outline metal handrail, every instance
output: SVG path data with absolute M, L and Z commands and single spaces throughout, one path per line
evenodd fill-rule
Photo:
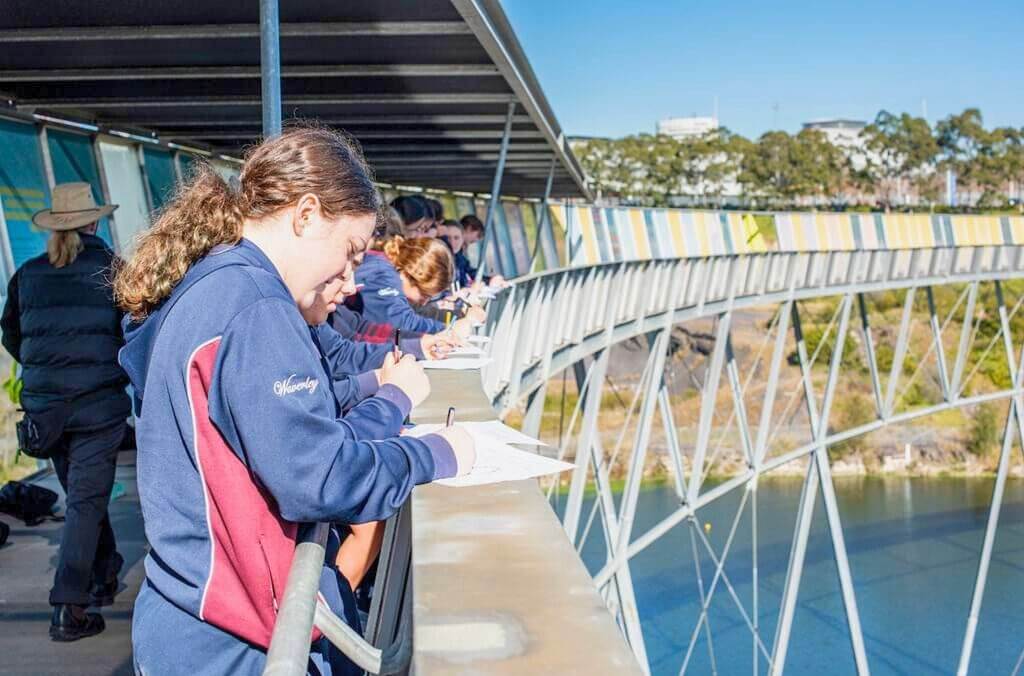
M 319 583 L 326 554 L 329 524 L 319 523 L 308 529 L 296 549 L 283 600 L 279 609 L 263 674 L 267 676 L 300 676 L 307 673 L 311 634 L 315 626 L 327 639 L 357 666 L 371 674 L 394 674 L 406 671 L 412 658 L 412 628 L 410 594 L 408 582 L 410 525 L 407 506 L 387 521 L 378 568 L 378 580 L 367 635 L 376 641 L 393 638 L 385 648 L 377 647 L 335 614 L 318 597 Z M 398 615 L 396 631 L 394 615 Z

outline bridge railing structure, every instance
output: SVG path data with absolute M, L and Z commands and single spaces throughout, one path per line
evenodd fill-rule
M 750 633 L 753 672 L 782 673 L 786 661 L 813 515 L 820 493 L 834 555 L 852 655 L 858 674 L 870 671 L 828 448 L 881 428 L 954 408 L 1010 400 L 990 509 L 960 653 L 958 674 L 968 673 L 1014 440 L 1024 436 L 1020 337 L 1014 338 L 1010 322 L 1024 302 L 1024 294 L 1008 305 L 1007 281 L 1024 277 L 1024 247 L 1006 245 L 802 252 L 773 252 L 622 262 L 563 269 L 524 277 L 497 299 L 487 321 L 493 361 L 483 372 L 484 389 L 500 413 L 523 408 L 523 431 L 538 435 L 550 382 L 569 368 L 579 392 L 558 454 L 576 459 L 564 505 L 558 509 L 566 535 L 580 552 L 591 533 L 600 531 L 606 557 L 593 579 L 641 664 L 648 664 L 630 561 L 677 527 L 689 533 L 701 606 L 699 617 L 688 636 L 680 674 L 692 667 L 695 647 L 702 636 L 712 645 L 708 610 L 716 593 L 726 593 Z M 764 475 L 791 463 L 806 464 L 778 619 L 772 636 L 762 630 L 757 561 L 757 486 Z M 676 424 L 666 368 L 676 326 L 704 326 L 709 339 L 699 390 L 695 439 L 682 439 Z M 614 448 L 604 448 L 602 398 L 614 347 L 628 343 L 646 345 L 647 356 Z M 647 453 L 659 417 L 679 507 L 639 533 L 638 502 Z M 831 414 L 851 344 L 864 355 L 873 404 L 868 421 L 838 430 Z M 738 312 L 769 307 L 774 310 L 753 365 L 741 365 L 732 342 Z M 741 519 L 748 511 L 752 526 L 751 599 L 740 600 L 725 567 Z M 898 327 L 889 326 L 892 365 L 880 364 L 872 294 L 895 291 L 903 296 Z M 739 491 L 739 505 L 723 547 L 717 551 L 699 524 L 700 509 Z M 708 480 L 726 434 L 734 436 L 742 456 L 742 469 L 726 480 Z M 830 300 L 831 322 L 810 350 L 801 322 L 809 302 Z M 1005 389 L 973 393 L 969 385 L 985 359 L 1001 361 L 1010 377 Z M 942 393 L 935 401 L 909 406 L 904 397 L 927 361 Z M 778 444 L 779 432 L 793 417 L 794 405 L 802 411 L 805 441 L 794 448 Z M 930 334 L 928 353 L 909 377 L 905 374 L 915 326 Z M 980 358 L 974 357 L 980 321 L 999 321 Z M 796 368 L 799 383 L 793 392 L 779 392 L 782 369 Z M 621 496 L 613 492 L 610 474 L 618 459 L 626 471 Z M 940 312 L 934 290 L 950 286 L 957 301 Z M 713 562 L 713 577 L 702 577 L 699 558 Z M 963 316 L 958 332 L 949 329 L 953 316 Z M 583 497 L 592 485 L 595 498 Z M 559 495 L 553 483 L 548 498 Z

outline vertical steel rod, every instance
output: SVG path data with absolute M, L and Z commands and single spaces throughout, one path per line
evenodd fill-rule
M 498 161 L 492 184 L 491 195 L 486 218 L 483 241 L 481 249 L 481 257 L 477 272 L 476 280 L 482 280 L 487 266 L 487 256 L 491 241 L 495 242 L 494 251 L 494 259 L 497 265 L 501 266 L 497 242 L 492 233 L 494 227 L 496 211 L 500 204 L 501 185 L 509 146 L 516 103 L 511 101 L 508 106 L 503 135 L 499 153 Z
M 280 33 L 278 0 L 260 0 L 261 93 L 263 136 L 268 137 L 278 135 L 282 130 L 281 77 L 280 52 Z

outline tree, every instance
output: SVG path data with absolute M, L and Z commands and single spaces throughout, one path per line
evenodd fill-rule
M 904 113 L 898 116 L 884 110 L 879 112 L 873 123 L 865 127 L 862 134 L 867 152 L 864 158 L 865 166 L 858 176 L 860 186 L 879 193 L 884 206 L 890 207 L 903 196 L 903 185 L 907 184 L 915 188 L 922 197 L 933 202 L 937 197 L 934 176 L 934 164 L 940 149 L 929 125 L 925 119 Z

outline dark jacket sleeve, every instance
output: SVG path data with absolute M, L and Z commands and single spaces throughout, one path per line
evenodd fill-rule
M 20 362 L 21 335 L 20 322 L 20 312 L 18 298 L 18 283 L 19 275 L 16 271 L 9 282 L 6 301 L 0 321 L 0 328 L 2 328 L 2 344 L 15 361 Z
M 398 437 L 377 441 L 362 441 L 347 419 L 336 419 L 333 400 L 323 392 L 326 376 L 310 343 L 308 328 L 292 303 L 275 298 L 259 301 L 242 312 L 230 323 L 222 337 L 210 393 L 210 417 L 278 504 L 283 519 L 296 522 L 333 521 L 357 523 L 388 518 L 406 501 L 414 485 L 455 473 L 454 454 L 444 439 L 434 434 L 418 439 Z M 376 396 L 381 398 L 392 386 L 385 385 Z

